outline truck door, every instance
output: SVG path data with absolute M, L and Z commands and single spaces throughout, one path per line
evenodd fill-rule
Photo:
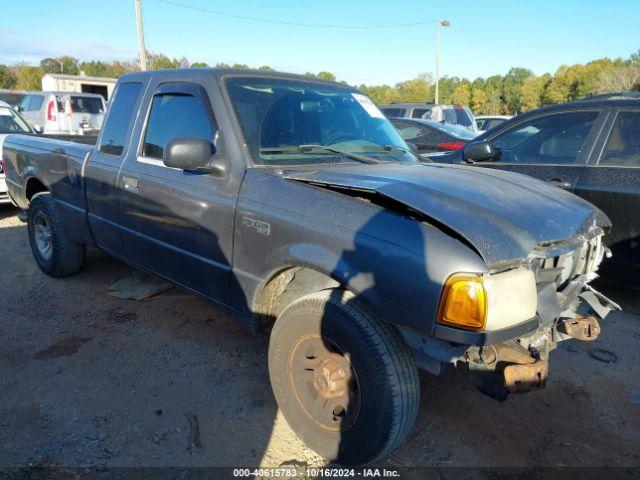
M 93 151 L 84 173 L 87 198 L 89 223 L 98 247 L 118 256 L 124 256 L 124 250 L 121 238 L 121 226 L 119 210 L 119 198 L 117 192 L 117 181 L 118 173 L 126 155 L 129 151 L 130 135 L 138 107 L 138 103 L 143 89 L 143 84 L 139 82 L 128 82 L 119 84 L 114 94 L 114 99 L 103 129 L 99 138 L 97 148 Z
M 143 267 L 221 303 L 228 303 L 234 213 L 238 185 L 227 178 L 218 178 L 208 174 L 190 172 L 164 166 L 163 150 L 174 138 L 191 137 L 205 138 L 216 144 L 218 129 L 208 95 L 203 85 L 183 82 L 163 83 L 148 93 L 150 106 L 145 123 L 140 128 L 138 155 L 127 159 L 120 173 L 121 211 L 124 226 L 123 237 L 127 258 Z M 225 155 L 218 144 L 218 155 Z

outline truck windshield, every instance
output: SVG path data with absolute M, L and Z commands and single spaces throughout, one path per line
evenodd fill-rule
M 267 165 L 300 165 L 324 163 L 342 163 L 358 161 L 357 155 L 371 159 L 371 163 L 378 161 L 415 161 L 415 158 L 392 125 L 368 97 L 348 87 L 295 80 L 253 77 L 229 77 L 225 84 L 247 145 L 256 164 Z

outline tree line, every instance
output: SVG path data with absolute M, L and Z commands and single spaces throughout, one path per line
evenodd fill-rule
M 471 80 L 454 76 L 445 76 L 439 80 L 440 103 L 468 105 L 475 114 L 516 114 L 547 104 L 567 102 L 595 94 L 640 90 L 640 50 L 626 58 L 603 58 L 586 63 L 559 67 L 554 74 L 547 73 L 538 76 L 526 68 L 514 67 L 505 74 Z M 116 78 L 126 73 L 140 70 L 139 61 L 82 61 L 70 56 L 43 59 L 38 66 L 19 64 L 9 66 L 0 64 L 0 89 L 40 90 L 42 77 L 45 73 L 83 74 L 91 76 Z M 430 73 L 422 73 L 415 78 L 392 85 L 359 85 L 359 88 L 379 104 L 397 102 L 434 102 L 434 82 Z M 148 53 L 148 69 L 187 68 L 209 67 L 208 63 L 200 62 L 190 63 L 186 57 L 171 58 L 163 54 Z M 323 71 L 318 73 L 306 72 L 308 76 L 335 81 L 335 74 Z M 248 65 L 219 63 L 214 66 L 248 69 Z M 275 69 L 265 65 L 257 69 L 271 71 Z

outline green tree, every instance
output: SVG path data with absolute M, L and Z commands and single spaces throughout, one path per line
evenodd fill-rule
M 109 77 L 111 73 L 111 66 L 105 62 L 99 61 L 92 61 L 88 62 L 81 62 L 79 65 L 79 70 L 85 74 L 89 76 L 102 77 Z
M 317 78 L 330 81 L 336 81 L 336 76 L 330 72 L 322 71 L 316 75 Z
M 72 75 L 79 75 L 78 61 L 76 58 L 69 56 L 61 56 L 59 57 L 51 58 L 51 57 L 43 59 L 40 63 L 40 67 L 44 73 L 54 73 L 58 74 L 60 73 Z
M 416 78 L 399 83 L 395 87 L 399 101 L 410 102 L 428 102 L 433 100 L 433 95 L 430 84 L 430 75 L 427 73 L 421 73 Z
M 450 77 L 446 76 L 439 79 L 439 104 L 448 104 L 452 103 L 452 95 L 461 80 L 457 77 Z
M 531 71 L 524 68 L 514 67 L 509 70 L 502 83 L 502 92 L 503 110 L 507 113 L 512 114 L 519 113 L 521 110 L 520 99 L 521 101 L 521 91 L 524 80 L 532 75 Z
M 193 68 L 208 68 L 209 66 L 207 63 L 203 62 L 195 62 L 191 64 L 192 69 Z
M 21 64 L 13 66 L 16 79 L 16 83 L 14 88 L 20 90 L 36 91 L 42 89 L 42 78 L 45 72 L 40 68 Z
M 4 65 L 0 65 L 0 88 L 5 89 L 13 89 L 17 81 L 14 71 L 10 68 Z
M 170 58 L 163 54 L 149 53 L 148 51 L 147 56 L 147 66 L 149 70 L 169 69 L 173 69 L 180 68 L 180 60 L 175 58 Z
M 483 88 L 478 86 L 473 86 L 471 90 L 471 98 L 470 107 L 475 114 L 485 114 L 487 109 L 488 98 L 487 94 Z
M 335 75 L 329 72 L 323 71 L 322 71 L 318 73 L 317 74 L 312 72 L 305 72 L 305 76 L 331 81 L 335 81 L 336 79 Z
M 484 113 L 490 115 L 500 114 L 503 109 L 501 96 L 502 90 L 503 79 L 501 75 L 493 75 L 484 80 L 483 85 L 483 89 L 487 98 Z
M 276 71 L 272 67 L 265 65 L 258 67 L 258 70 L 265 71 Z
M 400 101 L 400 98 L 398 93 L 395 89 L 388 85 L 369 86 L 365 85 L 360 85 L 359 89 L 373 100 L 377 104 L 385 104 Z
M 570 79 L 567 73 L 568 71 L 568 66 L 560 66 L 548 84 L 543 95 L 543 102 L 546 104 L 550 104 L 561 103 L 569 101 L 571 93 L 571 84 Z
M 454 90 L 451 95 L 451 103 L 467 106 L 471 105 L 471 89 L 470 84 L 466 79 L 458 84 Z
M 547 80 L 545 77 L 537 77 L 533 75 L 524 80 L 521 91 L 520 106 L 522 112 L 534 109 L 542 105 L 543 97 Z

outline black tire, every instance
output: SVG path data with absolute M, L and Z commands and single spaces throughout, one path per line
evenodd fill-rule
M 379 320 L 358 302 L 351 293 L 336 289 L 322 291 L 305 296 L 289 305 L 278 318 L 272 330 L 269 346 L 269 369 L 271 384 L 278 404 L 290 426 L 307 446 L 329 460 L 345 466 L 363 465 L 387 455 L 402 443 L 414 425 L 419 408 L 419 379 L 417 369 L 410 351 L 395 328 Z M 346 389 L 347 393 L 335 397 Z
M 33 255 L 40 269 L 49 276 L 56 277 L 67 276 L 78 272 L 84 262 L 86 250 L 85 245 L 71 240 L 68 236 L 60 215 L 58 206 L 49 194 L 39 194 L 31 200 L 28 212 L 28 235 Z M 46 224 L 49 233 L 47 247 L 42 247 L 42 237 L 36 232 Z

